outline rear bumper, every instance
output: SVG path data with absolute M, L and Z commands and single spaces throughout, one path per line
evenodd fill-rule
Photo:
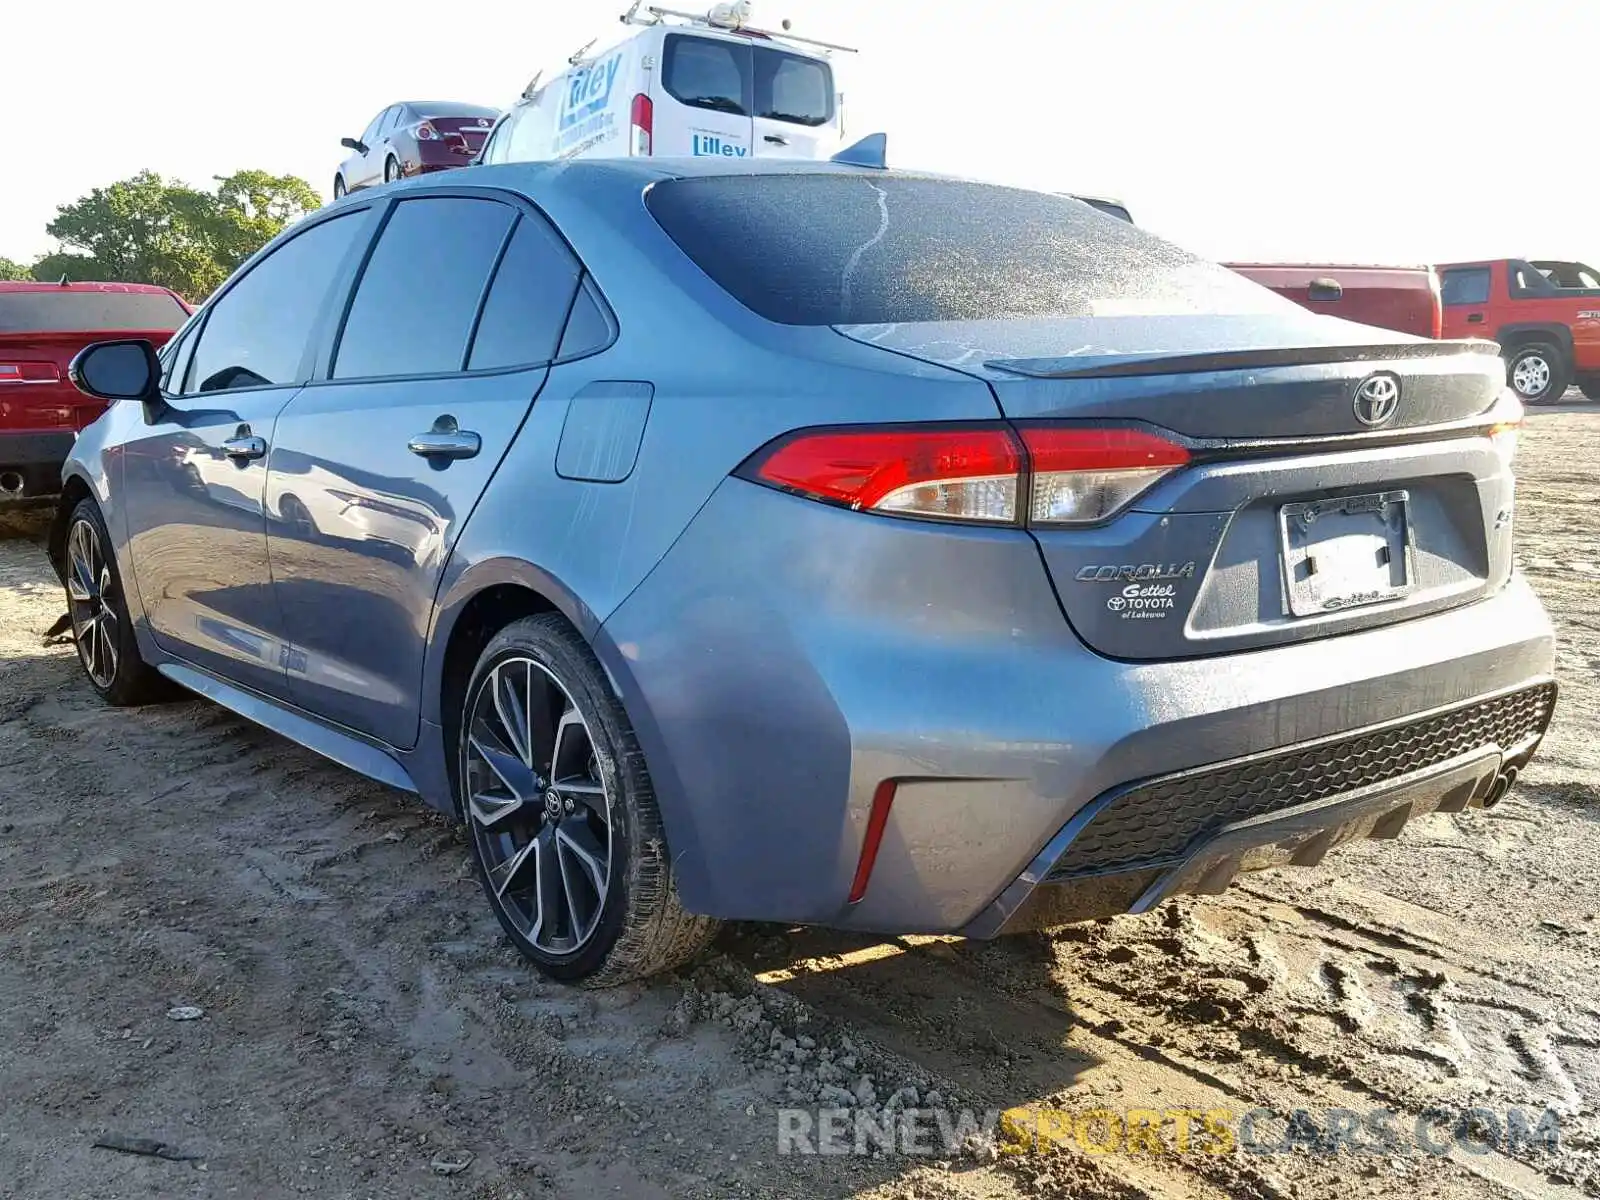
M 1047 897 L 1070 900 L 1075 915 L 1117 911 L 1219 878 L 1212 859 L 1254 865 L 1252 837 L 1315 843 L 1301 861 L 1410 803 L 1412 812 L 1487 796 L 1489 769 L 1457 777 L 1461 765 L 1532 752 L 1532 745 L 1464 745 L 1444 759 L 1399 748 L 1375 777 L 1332 791 L 1275 784 L 1263 807 L 1203 809 L 1182 786 L 1158 793 L 1153 803 L 1183 835 L 1135 872 L 1105 847 L 1064 885 L 1046 880 L 1110 798 L 1254 759 L 1272 760 L 1375 730 L 1398 728 L 1547 682 L 1553 666 L 1553 633 L 1538 601 L 1521 577 L 1482 602 L 1392 626 L 1268 649 L 1182 661 L 1123 663 L 1088 651 L 1064 622 L 1033 542 L 1024 535 L 864 517 L 729 480 L 656 569 L 604 625 L 596 647 L 630 712 L 654 781 L 685 904 L 725 918 L 819 923 L 878 932 L 961 932 L 981 936 L 1018 926 Z M 890 778 L 898 785 L 865 898 L 847 903 L 877 785 Z M 1368 798 L 1393 785 L 1396 803 Z
M 0 433 L 0 505 L 44 501 L 60 493 L 61 469 L 74 444 L 75 435 L 70 432 Z

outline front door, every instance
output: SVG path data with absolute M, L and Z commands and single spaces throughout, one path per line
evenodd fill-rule
M 278 696 L 286 693 L 281 618 L 272 589 L 263 505 L 268 453 L 277 416 L 300 388 L 318 311 L 365 221 L 358 209 L 312 226 L 281 244 L 237 279 L 212 303 L 173 361 L 175 372 L 164 383 L 168 406 L 124 451 L 124 490 L 131 564 L 152 635 L 163 650 L 247 688 Z
M 357 287 L 327 375 L 298 393 L 278 419 L 267 479 L 268 544 L 276 592 L 289 639 L 290 696 L 306 710 L 399 748 L 416 740 L 425 638 L 444 563 L 462 527 L 542 387 L 581 273 L 574 259 L 542 218 L 488 196 L 410 194 L 395 203 Z

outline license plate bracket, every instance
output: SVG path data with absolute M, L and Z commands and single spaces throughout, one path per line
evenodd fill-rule
M 1284 504 L 1278 511 L 1288 612 L 1296 618 L 1324 614 L 1391 601 L 1412 592 L 1416 579 L 1409 493 L 1399 490 Z

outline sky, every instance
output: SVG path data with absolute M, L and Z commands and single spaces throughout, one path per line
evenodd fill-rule
M 1139 223 L 1207 257 L 1225 260 L 1416 263 L 1505 256 L 1600 260 L 1600 4 L 1592 0 L 1191 0 L 985 0 L 756 0 L 753 23 L 859 47 L 860 54 L 836 56 L 850 133 L 887 132 L 890 163 L 1024 186 L 1121 197 Z M 18 3 L 6 15 L 0 106 L 14 129 L 0 167 L 0 255 L 25 261 L 54 247 L 44 231 L 58 205 L 145 168 L 197 185 L 244 167 L 301 175 L 327 197 L 345 136 L 358 136 L 372 116 L 396 99 L 450 99 L 508 106 L 537 69 L 551 73 L 592 37 L 616 38 L 625 0 L 475 0 L 453 3 L 291 0 L 253 7 L 207 0 Z

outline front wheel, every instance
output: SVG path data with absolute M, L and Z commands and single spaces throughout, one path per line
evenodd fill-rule
M 1524 403 L 1532 405 L 1545 405 L 1559 402 L 1568 387 L 1570 373 L 1558 348 L 1548 343 L 1530 343 L 1514 349 L 1507 363 L 1507 378 L 1513 390 Z
M 685 912 L 678 898 L 664 832 L 643 757 L 627 718 L 587 645 L 559 615 L 547 614 L 518 620 L 498 634 L 483 652 L 467 691 L 458 734 L 457 782 L 460 810 L 469 827 L 475 864 L 489 903 L 510 939 L 544 974 L 563 982 L 609 987 L 682 965 L 703 950 L 717 931 L 717 921 Z
M 70 619 L 80 662 L 93 689 L 107 702 L 116 706 L 137 705 L 161 698 L 168 690 L 162 677 L 141 659 L 125 600 L 120 575 L 102 515 L 93 499 L 85 498 L 73 509 L 64 546 L 64 578 Z

